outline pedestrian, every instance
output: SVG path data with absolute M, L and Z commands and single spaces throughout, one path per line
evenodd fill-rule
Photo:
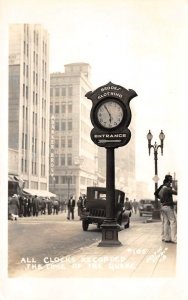
M 49 198 L 48 197 L 46 201 L 47 207 L 48 216 L 49 215 L 53 214 L 52 213 L 52 208 L 53 204 L 52 206 L 52 200 Z
M 72 221 L 74 218 L 74 214 L 75 204 L 75 200 L 73 196 L 71 196 L 68 201 L 68 214 L 67 219 L 70 220 L 70 214 L 72 217 Z
M 58 199 L 54 199 L 53 204 L 53 214 L 58 214 L 59 210 L 59 203 Z
M 82 196 L 80 196 L 77 202 L 78 210 L 78 216 L 81 217 L 81 213 L 83 208 L 83 200 Z
M 45 216 L 46 212 L 46 203 L 45 198 L 42 198 L 41 205 L 41 215 L 44 214 Z
M 132 207 L 131 202 L 130 202 L 128 197 L 126 197 L 125 205 L 125 209 L 128 210 L 132 211 Z
M 19 217 L 23 217 L 24 215 L 24 198 L 25 197 L 21 196 L 19 198 Z
M 28 205 L 28 200 L 25 196 L 23 199 L 23 208 L 24 206 L 23 215 L 25 217 L 27 217 Z
M 67 208 L 67 201 L 68 200 L 64 199 L 62 204 L 63 208 L 63 210 L 66 214 Z
M 12 220 L 16 220 L 18 219 L 19 209 L 19 201 L 18 196 L 19 195 L 15 194 L 9 199 L 8 208 L 8 219 Z
M 37 196 L 36 194 L 33 199 L 33 216 L 37 216 L 38 218 L 38 214 L 40 209 L 40 201 L 38 197 Z
M 171 185 L 172 183 L 172 177 L 168 176 L 169 177 L 165 176 L 165 178 L 163 182 L 163 185 L 160 190 L 158 194 L 160 198 L 161 208 L 161 212 L 163 220 L 162 223 L 162 233 L 164 230 L 164 235 L 162 239 L 163 241 L 168 242 L 177 243 L 177 222 L 174 209 L 173 196 L 173 195 L 177 195 L 177 191 L 173 189 Z
M 154 193 L 155 196 L 160 200 L 162 196 L 162 190 L 161 192 L 163 185 L 164 187 L 164 183 L 167 179 L 167 181 L 169 180 L 172 184 L 172 176 L 168 174 L 169 175 L 165 175 L 165 177 L 163 181 L 163 184 L 158 187 L 157 189 Z M 161 217 L 160 215 L 162 224 L 161 228 L 162 228 L 161 234 L 162 240 L 163 241 L 165 240 L 164 233 L 164 218 L 162 213 L 162 209 L 161 212 Z M 169 231 L 167 235 L 168 236 L 170 236 L 170 224 L 169 222 L 168 231 Z M 160 202 L 160 206 L 161 208 L 161 204 Z
M 138 203 L 135 198 L 132 203 L 132 206 L 134 210 L 134 213 L 137 214 L 138 207 Z
M 27 213 L 27 217 L 28 215 L 30 217 L 32 214 L 32 199 L 31 195 L 28 199 Z

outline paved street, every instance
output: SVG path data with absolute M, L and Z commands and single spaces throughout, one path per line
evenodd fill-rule
M 119 231 L 119 240 L 123 245 L 119 247 L 98 247 L 98 244 L 101 239 L 101 232 L 93 224 L 86 233 L 82 231 L 81 223 L 77 217 L 75 221 L 67 221 L 65 213 L 57 216 L 41 216 L 32 218 L 19 219 L 17 223 L 13 222 L 9 222 L 9 276 L 34 277 L 91 277 L 128 277 L 132 278 L 139 277 L 146 277 L 150 278 L 161 277 L 174 277 L 176 273 L 176 245 L 163 243 L 161 240 L 161 222 L 146 222 L 147 218 L 133 215 L 131 218 L 131 225 L 129 229 Z M 16 235 L 18 242 L 15 244 L 12 237 Z
M 16 276 L 23 272 L 25 268 L 24 264 L 20 262 L 35 260 L 37 264 L 44 265 L 46 261 L 54 261 L 54 258 L 71 254 L 81 248 L 100 240 L 101 236 L 100 231 L 93 226 L 84 236 L 82 226 L 76 212 L 74 221 L 66 219 L 67 214 L 64 212 L 57 215 L 40 215 L 37 217 L 33 217 L 19 218 L 17 222 L 9 221 L 9 276 Z

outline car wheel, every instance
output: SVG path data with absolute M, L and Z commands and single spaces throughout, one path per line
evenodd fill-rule
M 89 226 L 89 224 L 87 220 L 83 220 L 82 223 L 82 225 L 83 231 L 87 231 Z
M 130 227 L 130 220 L 128 220 L 128 221 L 124 226 L 125 229 Z

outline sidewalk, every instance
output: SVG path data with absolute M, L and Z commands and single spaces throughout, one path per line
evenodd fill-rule
M 45 266 L 37 266 L 33 263 L 29 265 L 25 272 L 20 277 L 36 277 L 47 278 L 49 277 L 58 278 L 62 277 L 69 278 L 85 277 L 90 278 L 99 278 L 103 277 L 110 278 L 116 277 L 136 278 L 145 277 L 150 278 L 169 277 L 173 278 L 176 274 L 176 244 L 167 243 L 161 242 L 161 222 L 142 223 L 138 223 L 130 224 L 130 228 L 128 229 L 121 230 L 118 235 L 118 239 L 122 244 L 122 246 L 106 247 L 98 247 L 98 242 L 93 244 L 89 247 L 85 247 L 70 255 L 65 257 L 58 257 L 50 261 L 46 261 Z M 87 236 L 87 231 L 83 233 Z

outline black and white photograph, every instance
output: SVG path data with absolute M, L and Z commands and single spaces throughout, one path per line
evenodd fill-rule
M 188 246 L 187 223 L 187 126 L 188 14 L 188 2 L 184 0 L 95 0 L 48 0 L 44 1 L 4 0 L 0 2 L 0 50 L 1 101 L 0 118 L 1 126 L 0 173 L 0 299 L 13 300 L 46 300 L 50 299 L 83 300 L 124 298 L 134 300 L 187 300 L 186 271 Z

